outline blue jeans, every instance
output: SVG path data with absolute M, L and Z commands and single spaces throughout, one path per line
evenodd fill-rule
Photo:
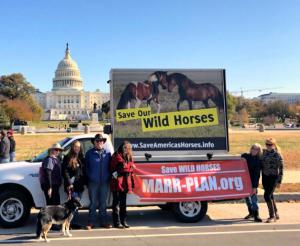
M 0 164 L 5 163 L 9 163 L 9 160 L 11 159 L 7 158 L 0 158 Z
M 15 160 L 16 153 L 15 152 L 11 152 L 10 155 L 10 162 L 14 162 Z
M 249 210 L 256 211 L 259 209 L 258 204 L 258 200 L 256 192 L 255 194 L 254 194 L 250 196 L 245 199 L 246 201 L 247 206 Z
M 107 205 L 106 203 L 108 194 L 108 183 L 99 184 L 93 182 L 89 182 L 88 185 L 88 190 L 90 203 L 89 210 L 89 216 L 88 220 L 89 224 L 95 225 L 96 220 L 97 216 L 96 210 L 98 207 L 99 211 L 99 217 L 100 225 L 104 225 L 108 222 L 106 209 Z

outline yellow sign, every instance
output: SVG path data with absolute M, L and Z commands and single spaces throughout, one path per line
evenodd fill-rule
M 217 108 L 211 108 L 207 109 L 202 109 L 182 111 L 165 113 L 153 114 L 147 117 L 141 118 L 142 124 L 142 128 L 143 132 L 156 131 L 169 130 L 173 129 L 188 128 L 204 126 L 209 126 L 218 125 L 219 123 L 218 117 Z
M 149 107 L 145 107 L 147 108 L 136 108 L 122 109 L 116 110 L 116 119 L 118 122 L 132 120 L 140 119 L 145 117 L 149 117 L 151 114 L 151 108 Z

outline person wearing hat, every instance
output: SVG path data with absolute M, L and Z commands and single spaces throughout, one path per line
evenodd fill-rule
M 3 163 L 8 163 L 10 159 L 9 152 L 10 154 L 10 142 L 7 136 L 7 135 L 6 131 L 2 130 L 1 129 L 0 136 L 0 164 Z
M 110 175 L 110 171 L 109 166 L 110 166 L 111 154 L 104 149 L 104 145 L 106 141 L 106 137 L 102 134 L 96 134 L 92 142 L 94 147 L 88 151 L 85 156 L 86 166 L 86 174 L 88 185 L 88 189 L 90 204 L 89 209 L 88 224 L 87 229 L 89 230 L 95 227 L 97 215 L 96 213 L 97 207 L 99 210 L 99 218 L 100 226 L 106 228 L 111 228 L 111 226 L 108 222 L 106 207 L 106 204 L 108 192 Z
M 16 147 L 16 143 L 13 135 L 13 131 L 11 128 L 9 131 L 8 129 L 7 136 L 10 142 L 10 153 L 9 151 L 10 158 L 10 162 L 14 162 L 15 160 L 15 155 L 16 155 L 15 151 Z
M 278 210 L 277 209 L 273 194 L 276 188 L 280 188 L 281 182 L 282 182 L 284 162 L 281 153 L 280 148 L 274 138 L 268 138 L 265 142 L 267 148 L 263 150 L 262 163 L 262 184 L 265 191 L 264 194 L 264 198 L 267 204 L 269 212 L 269 217 L 265 223 L 269 223 L 273 221 L 276 222 L 279 218 Z
M 59 143 L 56 143 L 51 146 L 48 151 L 48 156 L 43 160 L 42 165 L 40 170 L 40 174 L 42 171 L 42 175 L 40 175 L 40 179 L 41 187 L 44 193 L 46 200 L 46 205 L 60 205 L 60 201 L 59 188 L 62 182 L 61 171 L 61 165 L 60 160 L 58 156 L 63 149 Z

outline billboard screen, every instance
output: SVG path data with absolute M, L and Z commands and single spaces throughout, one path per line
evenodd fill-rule
M 112 69 L 110 74 L 111 84 L 111 112 L 113 119 L 113 133 L 114 147 L 117 148 L 123 140 L 131 141 L 134 152 L 138 155 L 148 151 L 159 151 L 174 152 L 182 154 L 199 153 L 199 152 L 228 151 L 228 138 L 226 113 L 225 74 L 225 70 L 221 69 L 119 69 Z

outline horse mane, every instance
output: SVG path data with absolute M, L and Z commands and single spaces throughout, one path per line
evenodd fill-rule
M 169 81 L 173 79 L 175 80 L 177 85 L 180 88 L 184 88 L 182 87 L 182 83 L 185 79 L 186 80 L 189 82 L 190 85 L 196 84 L 194 82 L 190 80 L 187 76 L 181 73 L 173 73 L 167 76 L 167 80 Z
M 158 77 L 161 75 L 167 75 L 167 72 L 163 71 L 154 71 L 156 72 L 152 73 Z
M 132 95 L 132 93 L 130 89 L 131 86 L 136 86 L 132 83 L 129 83 L 124 90 L 121 95 L 118 105 L 117 104 L 117 109 L 125 109 L 127 105 L 128 102 L 136 98 Z

